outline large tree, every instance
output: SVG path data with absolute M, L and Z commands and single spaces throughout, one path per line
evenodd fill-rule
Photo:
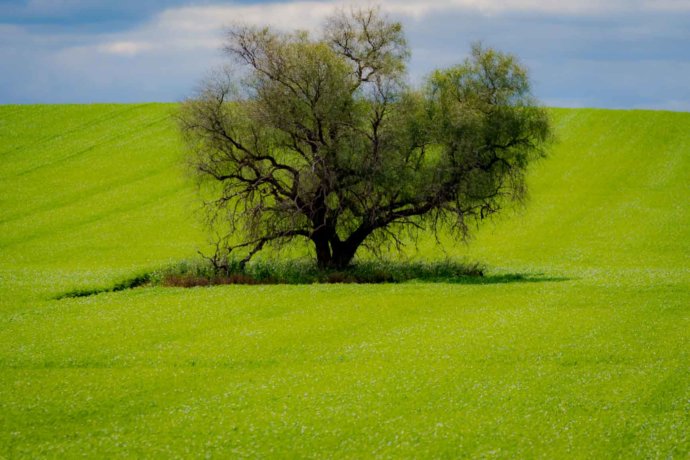
M 224 50 L 231 64 L 204 81 L 198 93 L 183 104 L 180 118 L 182 129 L 192 149 L 192 162 L 198 175 L 212 184 L 213 197 L 206 202 L 214 223 L 224 225 L 227 232 L 218 237 L 215 261 L 223 261 L 237 250 L 244 263 L 267 245 L 277 245 L 299 238 L 312 242 L 319 267 L 344 268 L 362 245 L 375 249 L 387 242 L 399 242 L 400 231 L 447 228 L 464 237 L 471 221 L 493 214 L 508 202 L 523 199 L 525 191 L 524 173 L 529 162 L 543 155 L 551 133 L 547 113 L 534 102 L 525 68 L 512 56 L 475 44 L 469 57 L 457 66 L 434 71 L 418 89 L 406 83 L 406 61 L 410 54 L 400 23 L 389 21 L 375 9 L 341 11 L 327 21 L 317 38 L 303 31 L 284 33 L 266 27 L 236 26 L 228 30 Z

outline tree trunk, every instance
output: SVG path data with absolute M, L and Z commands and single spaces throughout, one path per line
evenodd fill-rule
M 341 270 L 348 267 L 355 255 L 357 250 L 369 234 L 373 231 L 373 227 L 368 225 L 363 224 L 344 241 L 341 242 L 337 237 L 328 237 L 336 234 L 335 230 L 329 231 L 323 230 L 312 236 L 312 240 L 315 245 L 318 267 L 322 269 L 334 269 Z
M 317 263 L 318 267 L 322 269 L 330 268 L 332 261 L 332 257 L 331 250 L 328 239 L 323 235 L 315 235 L 311 237 L 313 242 L 314 242 L 316 251 Z
M 335 247 L 332 254 L 331 263 L 331 268 L 339 269 L 343 269 L 347 267 L 353 259 L 359 244 L 355 244 L 349 243 L 346 241 Z
M 311 238 L 315 246 L 317 262 L 318 267 L 322 269 L 335 269 L 339 270 L 344 269 L 349 265 L 353 258 L 360 243 L 355 243 L 349 240 L 344 242 L 334 241 L 330 241 L 322 235 L 315 235 Z

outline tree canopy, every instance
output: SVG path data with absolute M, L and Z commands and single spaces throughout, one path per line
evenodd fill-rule
M 410 53 L 401 24 L 389 20 L 376 9 L 341 10 L 326 21 L 318 37 L 302 31 L 287 33 L 264 27 L 241 25 L 228 29 L 224 49 L 230 64 L 204 81 L 196 95 L 183 103 L 180 118 L 181 128 L 192 150 L 191 161 L 200 178 L 211 185 L 212 197 L 206 202 L 213 224 L 221 227 L 214 261 L 221 265 L 238 254 L 244 263 L 267 245 L 278 245 L 300 237 L 311 243 L 320 267 L 342 268 L 348 265 L 361 245 L 375 251 L 387 243 L 400 243 L 402 231 L 449 229 L 461 238 L 467 236 L 471 222 L 497 212 L 508 202 L 522 200 L 525 195 L 525 170 L 531 161 L 544 155 L 551 133 L 548 116 L 531 95 L 527 72 L 514 56 L 475 44 L 469 57 L 458 65 L 432 72 L 418 88 L 407 83 L 406 63 Z

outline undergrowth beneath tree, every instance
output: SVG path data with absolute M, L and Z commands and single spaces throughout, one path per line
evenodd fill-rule
M 152 275 L 152 283 L 167 286 L 187 287 L 226 284 L 300 284 L 323 283 L 396 283 L 413 280 L 428 281 L 448 281 L 471 277 L 475 278 L 484 276 L 484 268 L 476 263 L 463 263 L 452 261 L 430 262 L 412 262 L 366 261 L 356 263 L 344 269 L 322 269 L 311 261 L 302 260 L 278 261 L 257 261 L 243 266 L 240 261 L 229 264 L 227 269 L 220 271 L 215 270 L 208 262 L 187 261 L 176 264 Z
M 57 296 L 56 299 L 83 297 L 141 287 L 181 287 L 185 288 L 234 284 L 245 285 L 339 283 L 377 284 L 381 283 L 426 282 L 465 284 L 496 284 L 529 282 L 564 281 L 568 278 L 547 276 L 540 274 L 506 273 L 485 275 L 486 270 L 480 263 L 464 263 L 450 260 L 429 262 L 362 261 L 340 270 L 319 268 L 312 260 L 267 261 L 263 260 L 244 265 L 238 261 L 229 264 L 227 270 L 217 271 L 208 261 L 190 260 L 179 262 L 151 272 L 141 273 L 106 287 L 75 289 Z

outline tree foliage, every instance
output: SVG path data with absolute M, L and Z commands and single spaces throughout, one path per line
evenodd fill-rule
M 182 130 L 192 150 L 192 163 L 200 178 L 212 185 L 213 197 L 206 203 L 213 223 L 225 229 L 217 241 L 216 263 L 221 264 L 236 250 L 245 262 L 267 245 L 278 245 L 299 237 L 312 243 L 319 266 L 341 268 L 348 265 L 362 244 L 375 251 L 387 243 L 400 243 L 400 231 L 449 228 L 461 237 L 467 235 L 470 222 L 493 214 L 508 202 L 523 199 L 525 192 L 525 169 L 532 160 L 544 155 L 551 134 L 548 117 L 531 96 L 527 73 L 512 55 L 476 45 L 462 64 L 433 72 L 419 89 L 406 83 L 406 62 L 410 53 L 400 23 L 389 21 L 375 9 L 340 11 L 326 22 L 318 38 L 301 31 L 290 33 L 243 25 L 228 29 L 224 50 L 231 63 L 203 83 L 198 93 L 183 103 L 180 119 Z

